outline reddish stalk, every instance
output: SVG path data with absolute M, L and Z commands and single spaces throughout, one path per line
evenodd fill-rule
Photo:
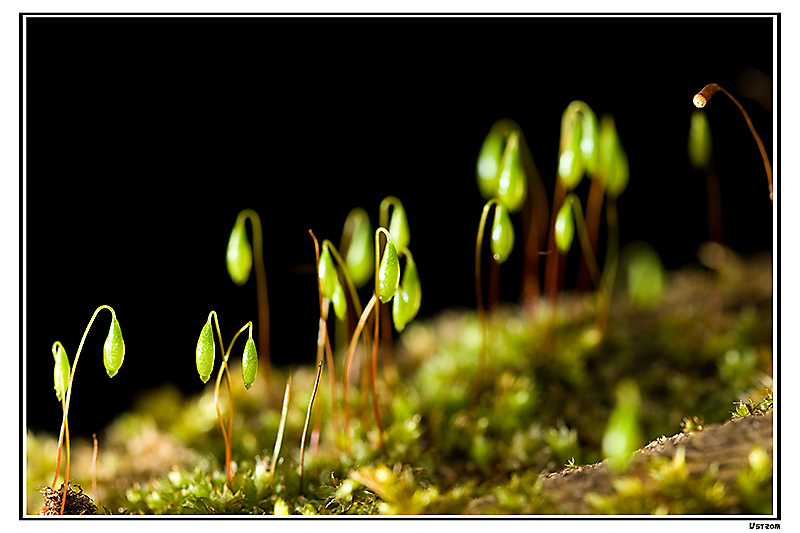
M 739 109 L 743 115 L 750 130 L 752 135 L 756 141 L 761 155 L 767 176 L 770 195 L 770 200 L 773 201 L 773 188 L 772 171 L 766 151 L 760 138 L 755 129 L 749 116 L 743 107 L 734 96 L 716 83 L 712 83 L 707 85 L 698 93 L 694 96 L 693 101 L 694 105 L 698 108 L 703 108 L 707 103 L 718 91 L 723 93 L 730 98 Z

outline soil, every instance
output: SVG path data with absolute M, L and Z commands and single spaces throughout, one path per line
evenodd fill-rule
M 90 497 L 83 493 L 83 489 L 78 485 L 74 485 L 80 490 L 76 493 L 70 486 L 67 491 L 66 498 L 66 502 L 63 515 L 81 515 L 94 514 L 97 512 L 97 508 Z M 64 487 L 63 482 L 57 492 L 49 487 L 42 489 L 45 505 L 39 514 L 42 515 L 61 515 L 62 497 Z

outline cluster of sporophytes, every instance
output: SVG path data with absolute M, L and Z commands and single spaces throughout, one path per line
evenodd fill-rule
M 292 377 L 287 382 L 280 416 L 246 390 L 273 386 L 269 372 L 259 380 L 259 354 L 268 350 L 268 324 L 254 340 L 252 321 L 239 328 L 226 349 L 215 310 L 210 312 L 196 345 L 196 369 L 204 384 L 215 368 L 214 328 L 223 356 L 211 394 L 225 450 L 225 471 L 222 475 L 211 433 L 191 419 L 211 403 L 196 402 L 185 417 L 159 421 L 163 432 L 175 435 L 202 455 L 193 468 L 181 464 L 154 481 L 139 481 L 122 494 L 112 492 L 100 512 L 305 514 L 350 513 L 552 512 L 539 473 L 604 458 L 620 476 L 617 497 L 598 496 L 588 502 L 599 512 L 712 512 L 723 508 L 725 495 L 712 475 L 696 480 L 687 479 L 680 460 L 651 466 L 652 476 L 699 506 L 687 507 L 650 493 L 651 507 L 634 507 L 630 496 L 642 488 L 625 478 L 630 451 L 684 423 L 684 431 L 697 431 L 730 409 L 730 399 L 771 381 L 761 369 L 767 328 L 747 312 L 733 318 L 726 329 L 703 329 L 703 317 L 674 314 L 655 325 L 635 312 L 653 302 L 665 288 L 663 269 L 651 249 L 639 249 L 626 264 L 632 306 L 610 323 L 610 297 L 618 261 L 616 200 L 628 183 L 628 162 L 610 115 L 599 120 L 585 103 L 576 100 L 564 112 L 552 212 L 540 198 L 526 201 L 541 186 L 520 128 L 510 120 L 493 126 L 478 156 L 478 184 L 486 200 L 476 242 L 476 291 L 478 311 L 442 328 L 412 322 L 420 307 L 422 288 L 411 250 L 407 211 L 396 197 L 381 202 L 378 228 L 373 230 L 365 210 L 356 207 L 347 217 L 339 251 L 329 239 L 319 242 L 312 231 L 320 312 L 316 364 L 312 372 L 295 373 L 295 388 L 309 392 L 307 407 L 289 409 Z M 525 258 L 546 254 L 544 291 L 553 307 L 563 281 L 564 264 L 577 232 L 584 262 L 598 305 L 561 321 L 516 314 L 495 306 L 498 269 L 515 248 L 512 215 L 523 212 L 528 207 Z M 246 209 L 237 219 L 227 248 L 228 271 L 238 285 L 247 281 L 254 261 L 243 224 L 250 218 L 256 247 L 259 324 L 268 316 L 259 216 Z M 46 497 L 69 506 L 70 442 L 67 416 L 73 376 L 83 339 L 70 372 L 67 354 L 60 342 L 53 345 L 55 389 L 64 410 L 54 482 Z M 764 451 L 753 450 L 749 465 L 739 476 L 739 486 L 754 509 L 766 509 L 765 490 L 771 482 L 771 461 Z M 480 276 L 483 234 L 492 209 L 489 308 L 500 327 L 488 330 Z M 102 305 L 92 317 L 105 307 L 113 313 L 103 359 L 110 377 L 117 373 L 125 348 L 113 308 Z M 235 340 L 248 330 L 241 363 L 244 392 L 232 386 L 229 357 Z M 733 408 L 737 415 L 757 414 L 771 407 L 771 394 L 763 400 L 742 401 Z M 608 235 L 604 267 L 596 259 L 599 222 L 604 202 Z M 392 361 L 392 334 L 388 314 L 397 333 L 407 330 L 400 348 L 406 357 Z M 66 441 L 66 470 L 59 501 L 53 495 L 60 467 L 62 440 Z M 585 211 L 575 191 L 584 174 L 592 179 Z M 276 435 L 271 460 L 260 458 L 259 442 Z M 225 376 L 229 416 L 224 421 L 218 392 Z M 301 440 L 298 448 L 280 456 L 284 435 Z M 328 321 L 331 304 L 334 310 L 337 351 L 333 349 Z M 357 290 L 371 285 L 368 304 L 362 307 Z M 360 370 L 361 392 L 352 390 L 354 369 Z M 366 407 L 371 400 L 375 428 L 369 427 Z M 538 266 L 526 279 L 538 288 Z M 335 354 L 342 354 L 341 376 L 335 372 Z M 379 382 L 379 353 L 383 356 L 384 379 Z M 691 379 L 700 367 L 705 372 L 699 384 Z M 361 403 L 361 417 L 353 417 L 352 404 Z M 319 386 L 326 364 L 329 386 Z M 490 484 L 479 481 L 488 477 L 507 481 Z

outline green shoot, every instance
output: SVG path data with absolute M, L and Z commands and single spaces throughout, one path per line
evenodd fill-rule
M 83 345 L 96 316 L 101 310 L 106 309 L 112 313 L 112 319 L 103 350 L 103 361 L 108 375 L 113 378 L 117 373 L 123 362 L 125 351 L 124 342 L 115 312 L 110 306 L 102 305 L 95 310 L 85 330 L 69 374 L 66 390 L 66 396 L 64 396 L 64 368 L 68 363 L 67 355 L 60 342 L 56 342 L 53 346 L 56 367 L 54 373 L 55 386 L 57 395 L 62 401 L 63 418 L 58 443 L 58 453 L 57 466 L 52 488 L 55 489 L 60 467 L 60 461 L 63 441 L 66 437 L 66 463 L 62 499 L 61 514 L 63 514 L 67 496 L 67 489 L 69 484 L 70 462 L 70 448 L 68 428 L 68 416 L 74 377 L 79 358 Z
M 274 487 L 274 480 L 275 472 L 278 466 L 280 451 L 284 434 L 285 426 L 288 410 L 291 386 L 291 375 L 289 375 L 287 381 L 282 407 L 280 421 L 273 452 L 271 465 L 270 486 Z
M 602 442 L 603 455 L 609 459 L 609 465 L 614 471 L 621 472 L 628 468 L 631 459 L 630 454 L 640 446 L 643 441 L 639 421 L 639 414 L 641 401 L 638 387 L 633 380 L 627 379 L 620 382 L 616 389 L 616 405 L 611 414 Z
M 242 286 L 248 281 L 253 262 L 253 252 L 248 241 L 245 225 L 246 220 L 250 220 L 252 228 L 255 250 L 257 299 L 258 305 L 258 317 L 259 351 L 264 361 L 264 366 L 266 382 L 270 384 L 271 364 L 269 343 L 269 311 L 266 274 L 263 257 L 262 231 L 260 217 L 253 209 L 244 209 L 238 215 L 229 239 L 226 255 L 226 264 L 230 277 L 237 285 Z
M 322 370 L 323 362 L 321 359 L 317 366 L 317 372 L 314 385 L 307 410 L 301 441 L 299 471 L 299 492 L 301 496 L 303 493 L 304 457 L 307 432 L 314 400 L 317 392 Z
M 231 465 L 231 444 L 232 440 L 233 400 L 231 381 L 228 366 L 230 351 L 237 338 L 244 330 L 248 328 L 248 336 L 242 358 L 242 377 L 245 388 L 249 390 L 253 383 L 257 374 L 258 362 L 258 356 L 252 336 L 252 321 L 245 324 L 234 336 L 227 350 L 225 350 L 216 312 L 212 310 L 208 316 L 207 321 L 202 330 L 196 346 L 196 364 L 199 376 L 203 382 L 207 382 L 214 367 L 215 353 L 211 320 L 213 316 L 221 349 L 224 355 L 216 380 L 214 392 L 214 402 L 226 450 L 226 470 L 229 488 L 233 491 Z M 228 426 L 226 431 L 219 405 L 219 389 L 223 374 L 225 375 L 229 401 Z
M 773 187 L 772 172 L 768 157 L 762 142 L 753 125 L 749 116 L 743 107 L 734 96 L 716 83 L 712 83 L 707 85 L 698 93 L 693 98 L 694 105 L 699 109 L 704 107 L 708 102 L 717 92 L 721 92 L 730 98 L 739 109 L 744 117 L 753 137 L 755 139 L 759 149 L 767 176 L 770 195 L 770 200 L 773 201 Z

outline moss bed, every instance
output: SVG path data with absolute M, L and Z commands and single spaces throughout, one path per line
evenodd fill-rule
M 632 306 L 623 292 L 615 293 L 606 330 L 598 329 L 595 296 L 563 294 L 555 311 L 541 302 L 533 314 L 513 306 L 501 306 L 490 316 L 489 357 L 476 405 L 471 405 L 481 336 L 474 310 L 454 310 L 410 324 L 393 344 L 391 363 L 384 353 L 378 382 L 387 453 L 381 449 L 369 394 L 362 395 L 357 384 L 351 387 L 352 418 L 349 439 L 344 438 L 341 401 L 332 417 L 328 376 L 323 372 L 314 412 L 321 419 L 318 446 L 307 445 L 302 492 L 299 483 L 300 438 L 315 375 L 312 366 L 273 369 L 271 384 L 259 377 L 250 392 L 234 385 L 233 451 L 233 491 L 226 484 L 224 447 L 214 407 L 212 382 L 199 396 L 185 397 L 173 386 L 147 392 L 132 411 L 120 415 L 99 437 L 97 464 L 93 470 L 91 441 L 73 440 L 72 487 L 91 496 L 99 514 L 753 514 L 772 514 L 773 438 L 772 383 L 772 267 L 770 255 L 742 259 L 727 251 L 727 260 L 713 269 L 698 266 L 669 273 L 666 291 L 657 306 L 643 309 Z M 638 418 L 642 439 L 627 468 L 613 468 L 602 455 L 602 439 L 615 405 L 615 387 L 626 378 L 634 379 L 641 396 Z M 53 435 L 27 433 L 26 513 L 39 514 L 54 473 L 57 442 Z M 278 429 L 285 378 L 292 373 L 292 391 L 279 465 L 269 464 Z M 341 391 L 342 349 L 336 353 L 338 395 Z M 222 393 L 222 410 L 227 413 L 226 395 Z

